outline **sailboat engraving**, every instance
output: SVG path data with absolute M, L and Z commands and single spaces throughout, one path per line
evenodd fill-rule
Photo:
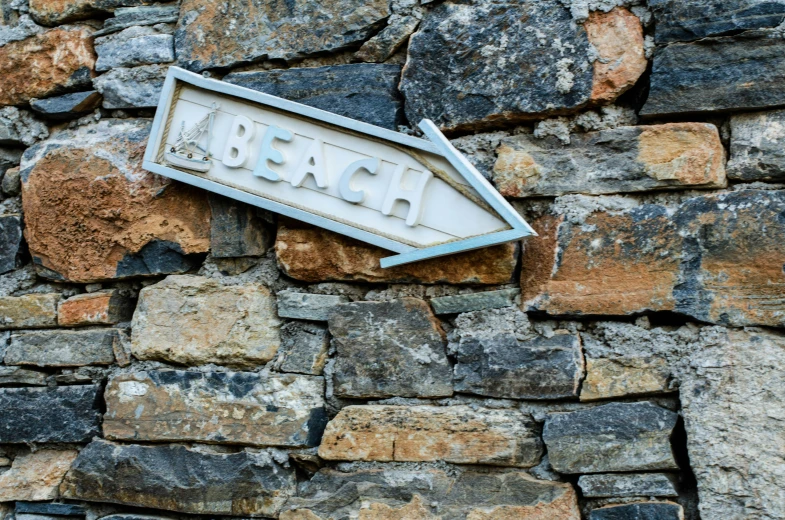
M 217 104 L 213 103 L 210 112 L 192 127 L 186 131 L 184 121 L 182 122 L 180 132 L 176 142 L 165 154 L 165 161 L 173 166 L 201 172 L 208 172 L 212 164 L 211 154 L 209 150 L 215 116 L 218 108 Z M 203 139 L 205 143 L 203 147 L 200 143 Z

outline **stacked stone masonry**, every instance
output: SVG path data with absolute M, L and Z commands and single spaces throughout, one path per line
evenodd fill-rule
M 207 518 L 276 518 L 282 520 L 771 520 L 785 519 L 785 163 L 785 2 L 757 0 L 350 0 L 338 2 L 83 0 L 9 0 L 0 2 L 0 520 L 195 520 Z M 166 72 L 172 66 L 411 135 L 422 118 L 430 118 L 537 231 L 538 237 L 387 269 L 378 265 L 387 251 L 144 171 L 142 159 Z

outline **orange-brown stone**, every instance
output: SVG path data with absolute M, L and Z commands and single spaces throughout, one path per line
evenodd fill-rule
M 116 291 L 111 290 L 77 295 L 66 300 L 59 305 L 57 313 L 59 325 L 68 327 L 89 325 L 114 324 L 131 319 L 134 310 L 133 301 L 121 295 Z
M 34 98 L 42 98 L 56 93 L 63 88 L 68 88 L 90 83 L 90 79 L 93 75 L 96 56 L 93 47 L 91 31 L 85 28 L 74 29 L 54 29 L 21 41 L 11 42 L 0 48 L 0 105 L 17 105 L 25 103 Z
M 14 460 L 10 469 L 0 475 L 0 502 L 5 502 L 18 500 L 29 501 L 36 501 L 51 500 L 58 497 L 58 488 L 66 473 L 75 459 L 78 452 L 74 450 L 62 450 L 42 449 L 33 453 L 17 456 Z

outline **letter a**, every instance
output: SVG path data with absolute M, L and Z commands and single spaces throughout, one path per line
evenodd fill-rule
M 304 157 L 294 173 L 290 181 L 293 186 L 298 187 L 302 185 L 309 174 L 313 176 L 319 188 L 327 188 L 327 177 L 325 169 L 323 149 L 323 142 L 319 139 L 315 139 L 312 143 Z

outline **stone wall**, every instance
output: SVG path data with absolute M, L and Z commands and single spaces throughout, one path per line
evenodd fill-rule
M 205 0 L 157 3 L 145 0 L 1 0 L 0 53 L 0 520 L 143 520 L 230 517 L 389 520 L 778 520 L 785 516 L 785 113 L 785 3 L 757 0 L 346 0 L 340 2 Z M 153 175 L 140 165 L 163 78 L 170 64 L 409 134 L 423 116 L 432 119 L 538 230 L 538 238 L 384 270 L 379 267 L 382 250 Z

